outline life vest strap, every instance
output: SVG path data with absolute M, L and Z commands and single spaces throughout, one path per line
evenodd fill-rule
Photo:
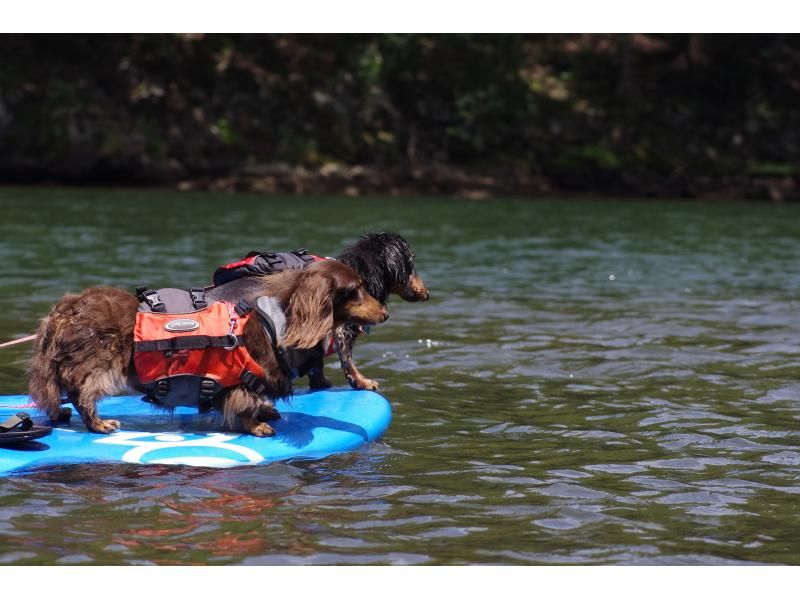
M 268 336 L 273 347 L 277 351 L 281 345 L 281 338 L 286 321 L 279 322 L 280 330 L 275 321 L 265 308 L 270 304 L 268 298 L 259 298 L 256 302 L 255 310 L 261 324 Z
M 264 380 L 246 369 L 241 375 L 241 379 L 244 386 L 256 394 L 261 395 L 265 394 L 267 391 L 267 386 Z
M 174 351 L 213 348 L 221 348 L 232 349 L 243 344 L 244 338 L 240 335 L 211 336 L 201 335 L 196 335 L 149 341 L 139 341 L 134 343 L 134 352 L 139 353 L 153 351 Z
M 178 375 L 159 379 L 152 383 L 145 385 L 145 396 L 141 399 L 147 402 L 167 407 L 199 405 L 205 404 L 212 400 L 216 394 L 222 390 L 221 384 L 213 379 L 194 375 Z
M 234 310 L 240 317 L 244 316 L 252 310 L 252 306 L 250 304 L 246 299 L 243 298 L 242 297 L 234 308 Z

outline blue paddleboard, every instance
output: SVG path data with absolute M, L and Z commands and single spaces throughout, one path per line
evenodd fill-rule
M 379 438 L 389 426 L 391 419 L 391 405 L 375 392 L 331 389 L 326 391 L 299 392 L 288 402 L 280 401 L 276 404 L 282 418 L 269 423 L 278 432 L 274 437 L 262 438 L 224 431 L 218 413 L 198 414 L 197 408 L 179 407 L 171 414 L 156 411 L 137 396 L 109 397 L 98 404 L 100 417 L 118 419 L 123 427 L 111 435 L 89 434 L 74 409 L 71 422 L 54 428 L 52 434 L 37 440 L 13 445 L 0 445 L 0 476 L 66 464 L 94 462 L 122 462 L 144 464 L 172 464 L 209 467 L 227 467 L 262 464 L 291 459 L 318 459 L 337 453 L 350 451 Z M 20 411 L 27 411 L 39 425 L 52 425 L 33 408 L 27 395 L 0 396 L 0 421 Z

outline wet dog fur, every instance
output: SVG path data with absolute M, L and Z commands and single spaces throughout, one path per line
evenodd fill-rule
M 336 260 L 349 266 L 359 274 L 367 292 L 385 307 L 391 294 L 397 295 L 407 301 L 426 301 L 429 297 L 428 291 L 415 269 L 415 255 L 406 241 L 399 234 L 387 232 L 374 232 L 362 235 L 357 242 L 345 249 Z M 337 325 L 333 332 L 336 348 L 345 377 L 352 388 L 362 390 L 376 390 L 379 386 L 378 382 L 363 376 L 356 367 L 352 354 L 356 340 L 363 332 L 363 326 L 356 322 L 348 321 Z M 210 289 L 206 295 L 213 299 L 235 302 L 251 293 L 255 283 L 251 277 L 243 277 Z M 333 385 L 324 375 L 324 359 L 319 359 L 308 372 L 310 389 L 324 389 Z M 326 338 L 323 342 L 327 343 L 330 339 Z
M 66 295 L 54 307 L 39 327 L 30 368 L 29 393 L 35 404 L 53 420 L 57 420 L 63 392 L 75 408 L 90 431 L 109 434 L 120 427 L 120 421 L 99 418 L 96 404 L 102 397 L 120 393 L 127 388 L 143 391 L 133 364 L 133 331 L 139 300 L 132 294 L 116 288 L 94 287 L 75 295 Z M 362 279 L 350 268 L 341 262 L 327 261 L 314 264 L 306 269 L 250 279 L 251 287 L 242 296 L 251 300 L 263 295 L 276 297 L 286 313 L 284 344 L 287 348 L 308 349 L 317 345 L 338 326 L 348 322 L 356 325 L 381 323 L 389 317 L 386 308 L 366 292 Z M 272 436 L 275 430 L 264 420 L 279 418 L 272 402 L 291 394 L 291 382 L 279 363 L 270 339 L 256 318 L 250 318 L 243 332 L 244 345 L 264 370 L 268 389 L 263 398 L 241 385 L 224 390 L 216 399 L 226 425 L 233 428 L 237 421 L 244 431 L 255 436 Z
M 427 301 L 430 295 L 425 285 L 415 270 L 415 255 L 406 240 L 398 234 L 389 232 L 375 232 L 362 235 L 357 242 L 345 249 L 337 258 L 355 270 L 363 278 L 367 292 L 386 307 L 390 295 L 396 295 L 409 302 Z M 357 389 L 375 390 L 380 386 L 377 381 L 367 378 L 357 369 L 352 355 L 356 340 L 363 332 L 363 326 L 347 322 L 336 327 L 334 334 L 336 348 L 345 377 L 352 388 Z M 309 373 L 310 388 L 328 388 L 332 383 L 324 376 L 322 360 Z

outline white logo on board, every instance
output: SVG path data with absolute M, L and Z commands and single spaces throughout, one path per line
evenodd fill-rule
M 254 450 L 230 442 L 241 436 L 218 433 L 201 435 L 187 434 L 132 432 L 118 431 L 94 442 L 103 444 L 129 446 L 133 447 L 122 455 L 122 461 L 143 464 L 176 464 L 211 467 L 227 467 L 246 464 L 255 464 L 264 461 L 264 457 Z

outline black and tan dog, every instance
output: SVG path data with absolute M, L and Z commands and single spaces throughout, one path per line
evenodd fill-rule
M 427 301 L 430 296 L 428 290 L 416 271 L 415 264 L 416 257 L 409 245 L 399 234 L 384 232 L 364 234 L 357 242 L 343 251 L 337 259 L 353 268 L 362 277 L 367 292 L 385 307 L 391 293 L 409 302 Z M 349 383 L 353 388 L 374 390 L 379 387 L 378 382 L 365 377 L 359 372 L 353 360 L 352 353 L 356 340 L 363 330 L 362 326 L 351 323 L 345 323 L 335 328 L 334 337 L 342 368 Z M 310 374 L 311 386 L 323 387 L 330 386 L 330 382 L 324 377 L 321 364 Z
M 392 293 L 410 302 L 425 301 L 429 298 L 429 291 L 415 270 L 415 255 L 406 240 L 398 234 L 386 232 L 375 232 L 362 235 L 357 242 L 345 249 L 335 260 L 349 266 L 359 274 L 367 292 L 385 307 Z M 379 386 L 378 382 L 368 378 L 359 372 L 353 360 L 353 348 L 357 339 L 363 332 L 363 325 L 351 322 L 345 322 L 335 327 L 332 337 L 346 378 L 351 387 L 362 390 L 376 390 Z M 216 300 L 235 301 L 252 292 L 253 278 L 244 277 L 218 286 L 208 291 L 208 296 Z M 311 389 L 329 388 L 332 384 L 324 375 L 322 357 L 308 372 Z

